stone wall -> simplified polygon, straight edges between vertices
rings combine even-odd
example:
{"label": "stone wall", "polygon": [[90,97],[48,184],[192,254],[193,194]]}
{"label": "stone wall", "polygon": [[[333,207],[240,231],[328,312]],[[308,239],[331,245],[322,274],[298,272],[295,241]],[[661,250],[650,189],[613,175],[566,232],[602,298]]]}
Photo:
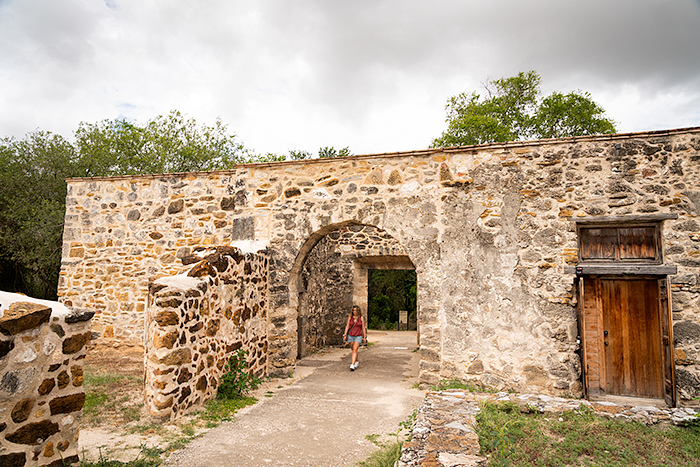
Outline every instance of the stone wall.
{"label": "stone wall", "polygon": [[678,382],[686,387],[679,395],[692,398],[700,387],[700,293],[697,288],[700,266],[700,128],[645,133],[581,137],[342,158],[238,166],[235,170],[218,172],[69,180],[62,268],[58,292],[64,303],[95,310],[95,330],[105,339],[140,339],[150,275],[179,273],[180,259],[198,246],[259,244],[270,252],[269,364],[274,371],[289,371],[298,356],[299,279],[309,251],[326,235],[348,225],[371,225],[386,232],[400,245],[417,272],[421,381],[432,383],[447,376],[473,379],[495,387],[573,395],[581,395],[581,361],[578,353],[575,276],[565,271],[578,260],[575,220],[586,217],[657,213],[679,216],[662,222],[665,262],[678,268],[672,292]]}
{"label": "stone wall", "polygon": [[152,279],[149,290],[145,353],[145,402],[152,416],[162,419],[173,419],[189,411],[201,408],[206,401],[215,396],[220,376],[228,359],[240,349],[245,350],[250,372],[258,376],[267,375],[268,281],[268,259],[264,252],[242,254],[240,250],[229,247],[218,248],[195,250],[193,254],[182,258],[185,264],[195,263],[187,272],[174,276]]}
{"label": "stone wall", "polygon": [[83,360],[85,356],[85,345],[90,337],[90,322],[93,312],[70,311],[59,303],[32,299],[23,295],[0,292],[0,465],[9,467],[36,466],[62,467],[64,462],[78,462],[78,433],[85,396],[83,388]]}
{"label": "stone wall", "polygon": [[[406,256],[402,246],[387,233],[370,225],[349,225],[333,231],[322,238],[307,255],[300,277],[299,308],[298,317],[299,355],[304,356],[316,349],[328,345],[342,345],[344,328],[353,303],[359,305],[366,319],[367,316],[367,263],[357,263],[358,258],[375,259],[390,265],[392,259]],[[354,293],[358,288],[364,291],[364,296]]]}

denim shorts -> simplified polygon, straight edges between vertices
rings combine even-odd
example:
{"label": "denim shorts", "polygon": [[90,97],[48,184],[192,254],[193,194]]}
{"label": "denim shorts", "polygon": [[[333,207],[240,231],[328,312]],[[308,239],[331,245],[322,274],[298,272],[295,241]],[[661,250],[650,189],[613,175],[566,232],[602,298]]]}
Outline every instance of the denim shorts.
{"label": "denim shorts", "polygon": [[349,343],[353,342],[362,343],[363,338],[360,334],[360,336],[354,336],[348,335],[347,338],[347,342]]}

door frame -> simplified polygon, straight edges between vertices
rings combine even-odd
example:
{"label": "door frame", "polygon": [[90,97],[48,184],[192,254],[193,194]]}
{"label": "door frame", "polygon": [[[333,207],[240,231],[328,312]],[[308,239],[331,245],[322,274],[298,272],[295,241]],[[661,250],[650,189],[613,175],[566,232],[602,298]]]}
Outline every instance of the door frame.
{"label": "door frame", "polygon": [[663,380],[663,398],[669,407],[675,407],[677,402],[676,395],[674,355],[673,350],[672,322],[670,292],[670,284],[667,276],[653,275],[580,275],[578,282],[579,297],[577,310],[579,326],[580,346],[582,365],[582,380],[584,392],[584,397],[597,396],[605,396],[605,381],[606,375],[603,331],[603,312],[600,293],[586,294],[586,289],[600,280],[656,280],[659,288],[657,309],[660,332],[658,338],[661,346],[661,360]]}

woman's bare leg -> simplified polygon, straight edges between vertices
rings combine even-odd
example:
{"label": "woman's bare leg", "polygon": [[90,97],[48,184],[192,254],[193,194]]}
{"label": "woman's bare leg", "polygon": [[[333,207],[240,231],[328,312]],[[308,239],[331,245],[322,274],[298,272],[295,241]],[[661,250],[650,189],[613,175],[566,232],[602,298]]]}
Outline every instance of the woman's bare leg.
{"label": "woman's bare leg", "polygon": [[351,342],[352,355],[352,359],[351,364],[353,364],[357,362],[358,356],[358,349],[360,345],[358,342]]}

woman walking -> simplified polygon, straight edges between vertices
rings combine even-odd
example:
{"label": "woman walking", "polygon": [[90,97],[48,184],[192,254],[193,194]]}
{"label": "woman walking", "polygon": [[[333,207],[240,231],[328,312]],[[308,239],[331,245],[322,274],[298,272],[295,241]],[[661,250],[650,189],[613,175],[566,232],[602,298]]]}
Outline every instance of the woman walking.
{"label": "woman walking", "polygon": [[358,350],[361,343],[367,340],[367,330],[359,306],[354,305],[345,327],[343,339],[350,344],[352,351],[352,358],[350,368],[353,372],[358,366]]}

